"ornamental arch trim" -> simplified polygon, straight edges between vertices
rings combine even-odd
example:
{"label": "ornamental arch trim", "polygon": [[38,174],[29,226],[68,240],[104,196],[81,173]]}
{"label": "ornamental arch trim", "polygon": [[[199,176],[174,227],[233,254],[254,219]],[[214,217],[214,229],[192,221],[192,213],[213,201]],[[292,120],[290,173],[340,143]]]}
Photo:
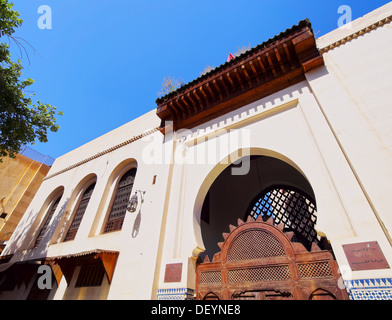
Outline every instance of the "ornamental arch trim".
{"label": "ornamental arch trim", "polygon": [[204,248],[203,239],[201,229],[201,217],[203,204],[209,190],[221,173],[239,159],[246,157],[259,156],[264,156],[273,158],[282,161],[291,166],[308,181],[310,181],[303,170],[292,160],[283,154],[274,150],[257,147],[251,147],[247,148],[240,148],[223,158],[207,173],[196,194],[193,209],[193,229],[196,242],[198,248]]}

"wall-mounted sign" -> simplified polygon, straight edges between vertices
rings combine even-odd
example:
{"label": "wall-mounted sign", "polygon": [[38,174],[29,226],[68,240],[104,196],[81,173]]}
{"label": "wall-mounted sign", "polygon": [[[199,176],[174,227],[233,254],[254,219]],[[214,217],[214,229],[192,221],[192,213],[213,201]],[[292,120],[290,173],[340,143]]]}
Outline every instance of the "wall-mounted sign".
{"label": "wall-mounted sign", "polygon": [[390,268],[390,267],[377,241],[369,242],[358,243],[343,245],[343,248],[351,268],[353,272],[354,271],[366,270],[385,269]]}
{"label": "wall-mounted sign", "polygon": [[182,263],[174,263],[172,264],[166,264],[165,274],[164,281],[165,283],[170,282],[181,282],[182,267]]}

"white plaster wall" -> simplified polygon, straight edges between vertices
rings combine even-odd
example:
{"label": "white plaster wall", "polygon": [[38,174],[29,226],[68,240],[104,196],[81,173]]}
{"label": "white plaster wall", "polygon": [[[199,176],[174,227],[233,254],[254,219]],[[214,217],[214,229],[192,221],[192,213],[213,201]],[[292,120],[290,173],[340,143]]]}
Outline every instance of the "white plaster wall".
{"label": "white plaster wall", "polygon": [[[357,185],[366,199],[367,205],[352,198],[360,208],[370,208],[369,216],[373,215],[376,223],[369,224],[369,220],[362,215],[358,215],[356,210],[350,210],[349,214],[356,231],[356,237],[342,241],[352,243],[377,240],[391,267],[391,256],[392,217],[390,213],[390,191],[392,187],[392,113],[391,105],[392,97],[391,85],[392,81],[392,24],[388,23],[331,50],[324,54],[325,67],[308,73],[307,78],[316,98],[346,158],[357,181]],[[392,2],[353,22],[350,29],[336,30],[318,40],[319,49],[325,47],[337,40],[342,36],[347,36],[392,15]],[[391,276],[390,269],[376,271],[368,271],[354,272],[351,276],[355,279]],[[339,193],[343,196],[350,191],[341,190]]]}
{"label": "white plaster wall", "polygon": [[[5,250],[5,254],[16,253],[10,263],[22,260],[29,260],[45,257],[52,257],[76,253],[96,249],[106,249],[120,252],[110,288],[104,285],[106,293],[102,295],[97,288],[89,290],[68,287],[64,277],[54,299],[71,298],[94,299],[98,298],[119,299],[151,299],[159,241],[163,209],[164,205],[169,166],[163,163],[149,164],[143,160],[145,147],[154,140],[162,144],[163,135],[157,131],[150,135],[44,181],[10,241]],[[126,167],[137,165],[137,172],[133,190],[145,190],[144,201],[141,208],[140,220],[136,221],[138,212],[126,214],[122,230],[105,234],[101,233],[116,181]],[[72,217],[83,187],[91,179],[96,177],[96,185],[75,239],[67,242],[62,242]],[[40,224],[44,218],[51,195],[60,185],[64,188],[63,196],[53,217],[48,231],[37,249],[32,248]],[[118,137],[116,130],[104,136],[102,144],[99,139],[82,147],[84,154],[81,158],[90,156],[116,144],[132,137],[141,132],[131,131],[128,137]],[[68,154],[56,160],[57,166],[51,169],[52,174],[73,164],[69,159],[79,160],[74,155]],[[147,120],[143,117],[132,122],[140,129],[144,127],[150,129],[156,125],[156,121]],[[157,179],[153,185],[153,176]],[[75,149],[72,153],[79,154]]]}
{"label": "white plaster wall", "polygon": [[156,110],[154,109],[139,117],[85,144],[63,155],[56,159],[48,175],[48,176],[65,168],[72,164],[78,163],[78,162],[88,158],[100,152],[110,148],[127,140],[142,133],[159,126],[160,124],[160,120],[156,115]]}

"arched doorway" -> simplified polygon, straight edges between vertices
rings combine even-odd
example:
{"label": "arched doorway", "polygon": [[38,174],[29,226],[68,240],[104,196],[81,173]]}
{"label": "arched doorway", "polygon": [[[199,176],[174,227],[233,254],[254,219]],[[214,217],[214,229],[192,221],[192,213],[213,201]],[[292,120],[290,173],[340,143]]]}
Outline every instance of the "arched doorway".
{"label": "arched doorway", "polygon": [[[300,170],[287,162],[270,156],[251,156],[249,173],[241,176],[232,175],[233,163],[220,173],[211,185],[204,200],[200,218],[200,229],[205,250],[199,257],[199,262],[206,261],[197,265],[197,299],[215,297],[223,299],[314,299],[332,298],[343,299],[347,298],[346,292],[339,289],[337,285],[340,276],[331,249],[326,238],[317,234],[317,207],[315,194],[309,182]],[[228,260],[228,251],[234,243],[226,244],[234,229],[241,229],[245,223],[250,224],[256,221],[265,228],[266,220],[276,239],[287,239],[276,246],[271,245],[270,238],[261,236],[263,232],[248,233],[252,241],[241,245],[239,250],[244,256],[235,260]],[[275,253],[279,245],[285,253],[276,260]],[[283,259],[297,260],[302,263],[282,263]],[[317,285],[318,277],[326,286]],[[268,261],[259,259],[266,256]],[[223,233],[225,242],[221,242]],[[307,262],[301,259],[306,256]],[[226,253],[222,250],[226,245]],[[306,274],[310,274],[309,280]]]}
{"label": "arched doorway", "polygon": [[[227,231],[227,226],[236,222],[238,218],[246,220],[249,214],[255,219],[258,215],[252,212],[253,208],[262,197],[268,196],[270,201],[274,201],[273,197],[274,193],[273,188],[277,189],[281,188],[288,191],[292,198],[297,198],[294,191],[302,195],[305,202],[311,203],[314,209],[312,212],[312,219],[316,219],[316,199],[312,188],[306,177],[298,170],[293,166],[286,162],[277,158],[268,156],[250,156],[250,162],[248,174],[242,175],[232,175],[232,169],[235,165],[233,164],[229,166],[219,174],[210,187],[206,195],[202,206],[200,218],[200,231],[205,250],[200,256],[202,260],[207,254],[211,259],[214,254],[220,250],[217,244],[221,239],[221,234]],[[301,200],[295,204],[301,207]],[[264,218],[270,218],[267,213]],[[316,221],[312,221],[314,226]],[[282,222],[277,220],[277,223]]]}

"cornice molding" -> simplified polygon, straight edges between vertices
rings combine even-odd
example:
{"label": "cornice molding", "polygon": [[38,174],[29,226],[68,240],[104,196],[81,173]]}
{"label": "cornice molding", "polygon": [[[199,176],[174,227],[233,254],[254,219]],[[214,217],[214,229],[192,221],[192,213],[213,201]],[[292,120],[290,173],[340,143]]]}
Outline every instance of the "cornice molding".
{"label": "cornice molding", "polygon": [[388,23],[392,22],[392,15],[383,19],[364,28],[345,37],[325,47],[320,49],[321,54],[327,53],[328,52],[346,43],[363,35],[371,32],[371,31],[383,26]]}
{"label": "cornice molding", "polygon": [[47,180],[53,177],[70,170],[100,157],[106,154],[123,147],[140,139],[146,136],[154,133],[161,130],[157,127],[135,136],[123,142],[105,150],[94,155],[81,161],[67,167],[44,178],[43,181]]}

